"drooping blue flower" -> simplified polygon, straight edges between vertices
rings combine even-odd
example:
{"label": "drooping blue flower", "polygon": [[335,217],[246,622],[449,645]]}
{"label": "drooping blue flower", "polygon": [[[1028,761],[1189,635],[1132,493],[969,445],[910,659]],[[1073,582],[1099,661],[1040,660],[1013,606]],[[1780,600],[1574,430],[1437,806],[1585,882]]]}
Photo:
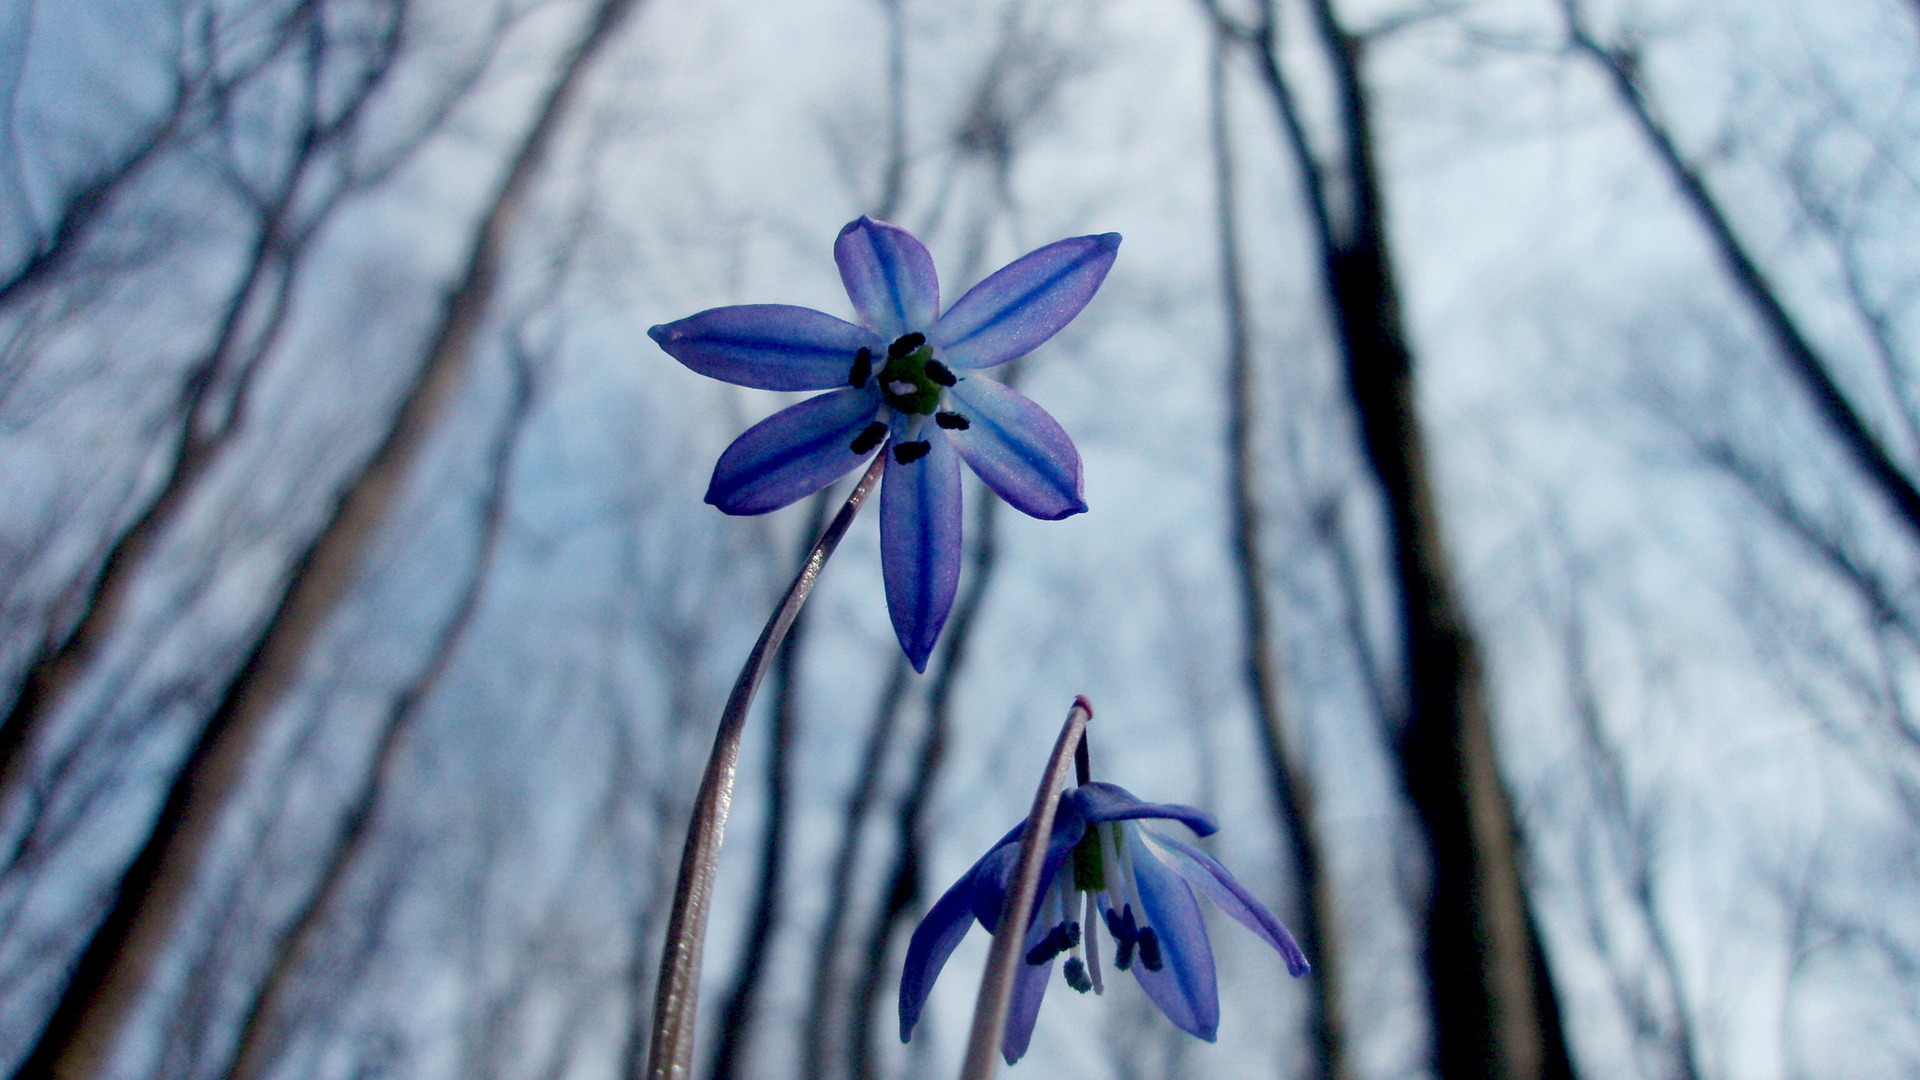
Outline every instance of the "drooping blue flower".
{"label": "drooping blue flower", "polygon": [[999,497],[1031,516],[1052,521],[1085,511],[1080,456],[1059,423],[1028,398],[975,372],[1024,356],[1058,332],[1087,305],[1111,267],[1121,238],[1115,233],[1066,239],[1029,252],[979,283],[942,314],[936,270],[925,247],[905,230],[863,216],[840,231],[834,254],[859,325],[813,309],[780,304],[718,307],[648,331],[664,350],[694,371],[734,384],[767,390],[828,390],[752,426],[722,453],[705,499],[727,514],[757,514],[779,509],[828,485],[878,452],[888,454],[880,499],[883,578],[895,633],[916,670],[922,671],[952,605],[960,570],[961,499],[959,463],[964,460]]}
{"label": "drooping blue flower", "polygon": [[[1055,959],[1065,953],[1065,980],[1079,992],[1104,989],[1096,922],[1105,924],[1114,946],[1113,966],[1133,973],[1150,1000],[1179,1028],[1208,1042],[1216,1039],[1219,1011],[1214,961],[1195,891],[1275,948],[1296,978],[1311,970],[1307,959],[1287,929],[1219,863],[1193,846],[1139,823],[1147,818],[1177,821],[1202,837],[1217,830],[1205,812],[1182,805],[1145,803],[1115,784],[1094,782],[1063,792],[1045,856],[1039,893],[1023,944],[1025,958],[1015,983],[1001,1050],[1010,1065],[1026,1052]],[[992,934],[997,926],[1016,867],[1024,823],[1006,835],[936,902],[910,940],[900,986],[901,1040],[909,1039],[941,968],[976,920]]]}

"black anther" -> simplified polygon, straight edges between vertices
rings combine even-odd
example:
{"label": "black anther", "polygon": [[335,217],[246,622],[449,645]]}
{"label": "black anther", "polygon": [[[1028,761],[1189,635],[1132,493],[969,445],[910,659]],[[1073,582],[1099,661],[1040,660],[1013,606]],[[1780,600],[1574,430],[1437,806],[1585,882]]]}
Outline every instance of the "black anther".
{"label": "black anther", "polygon": [[1139,958],[1144,967],[1150,972],[1160,971],[1163,965],[1161,950],[1157,934],[1151,926],[1141,928],[1139,935]]}
{"label": "black anther", "polygon": [[967,430],[970,426],[970,421],[964,416],[958,413],[949,411],[943,411],[935,413],[935,420],[939,427],[951,430]]}
{"label": "black anther", "polygon": [[956,386],[957,378],[949,368],[938,360],[929,360],[925,365],[925,370],[929,379],[940,386],[949,387]]}
{"label": "black anther", "polygon": [[931,450],[930,442],[923,440],[895,444],[893,450],[896,462],[902,465],[909,464],[926,456]]}
{"label": "black anther", "polygon": [[1085,963],[1078,956],[1067,959],[1063,972],[1069,986],[1076,991],[1083,994],[1092,990],[1093,985]]}
{"label": "black anther", "polygon": [[1072,947],[1068,924],[1059,924],[1050,929],[1043,937],[1025,956],[1025,962],[1030,966],[1039,966],[1049,962],[1061,953]]}
{"label": "black anther", "polygon": [[852,440],[849,448],[854,454],[864,455],[878,446],[889,430],[884,422],[874,421]]}
{"label": "black anther", "polygon": [[901,336],[888,347],[888,359],[893,359],[905,356],[925,344],[926,339],[923,333],[914,332]]}
{"label": "black anther", "polygon": [[851,367],[848,381],[850,386],[857,388],[861,388],[872,374],[872,353],[870,349],[863,346],[857,352]]}
{"label": "black anther", "polygon": [[1107,926],[1116,943],[1115,967],[1123,971],[1130,969],[1136,944],[1141,941],[1141,933],[1137,928],[1130,905],[1124,905],[1122,911],[1118,913],[1109,908],[1104,914]]}

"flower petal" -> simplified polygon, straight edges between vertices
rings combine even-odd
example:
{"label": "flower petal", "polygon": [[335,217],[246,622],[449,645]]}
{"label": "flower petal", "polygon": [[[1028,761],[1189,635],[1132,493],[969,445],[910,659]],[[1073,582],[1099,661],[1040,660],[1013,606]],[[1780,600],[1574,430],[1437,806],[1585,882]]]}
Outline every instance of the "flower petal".
{"label": "flower petal", "polygon": [[[1042,1002],[1054,968],[1053,959],[1041,965],[1028,965],[1022,959],[1016,971],[1003,1034],[1002,1055],[1009,1066],[1015,1064],[1027,1052]],[[1029,932],[1022,946],[1023,953],[1038,944],[1048,929],[1036,924]]]}
{"label": "flower petal", "polygon": [[835,243],[835,256],[847,293],[861,319],[888,342],[910,331],[926,332],[933,324],[939,308],[939,284],[931,255],[917,239],[899,227],[864,216],[843,228]]}
{"label": "flower petal", "polygon": [[1161,804],[1144,802],[1117,785],[1102,781],[1095,781],[1074,789],[1072,795],[1079,804],[1086,821],[1095,822],[1155,818],[1179,821],[1201,836],[1211,835],[1218,829],[1211,816],[1196,808],[1179,804]]}
{"label": "flower petal", "polygon": [[[975,879],[973,904],[975,916],[990,933],[995,931],[1017,866],[1019,842],[1025,831],[1024,823],[1017,827],[980,861]],[[1058,806],[1047,850],[1043,857],[1040,894],[1042,898],[1084,834],[1085,822],[1076,805],[1063,794]],[[1030,916],[1030,925],[1040,908],[1036,899],[1035,915]]]}
{"label": "flower petal", "polygon": [[1015,260],[972,288],[941,317],[929,335],[948,367],[985,368],[1012,360],[1038,347],[1078,315],[1101,285],[1116,256],[1121,237],[1116,233],[1066,239],[1047,245]]}
{"label": "flower petal", "polygon": [[880,351],[885,345],[873,331],[816,310],[788,305],[759,304],[714,308],[672,323],[652,327],[647,334],[669,354],[695,372],[733,384],[767,390],[823,390],[847,384],[856,351],[863,346]]}
{"label": "flower petal", "polygon": [[763,513],[780,508],[823,487],[866,460],[870,453],[853,453],[851,443],[874,419],[880,403],[877,389],[846,389],[814,397],[770,416],[743,433],[722,453],[715,468],[705,500],[726,513],[740,515]]}
{"label": "flower petal", "polygon": [[1138,826],[1128,829],[1136,882],[1144,910],[1145,922],[1159,938],[1162,968],[1152,972],[1137,958],[1132,968],[1145,993],[1177,1027],[1208,1042],[1214,1041],[1218,1030],[1219,1008],[1214,961],[1201,912],[1191,890],[1180,876],[1165,866],[1148,846],[1137,842]]}
{"label": "flower petal", "polygon": [[1161,849],[1169,866],[1216,905],[1220,910],[1258,935],[1279,953],[1292,976],[1300,977],[1312,969],[1308,959],[1286,927],[1262,904],[1243,887],[1224,866],[1197,848],[1156,832],[1146,832],[1150,843]]}
{"label": "flower petal", "polygon": [[963,377],[947,394],[956,411],[969,426],[948,432],[961,456],[992,490],[1016,509],[1042,520],[1056,520],[1085,511],[1081,458],[1066,432],[1046,411],[1023,395],[983,376]]}
{"label": "flower petal", "polygon": [[906,955],[899,987],[900,1036],[903,1042],[908,1040],[923,1010],[934,983],[947,960],[973,924],[972,894],[981,863],[977,863],[938,899],[912,935]]}
{"label": "flower petal", "polygon": [[[899,641],[917,672],[922,672],[949,613],[956,591],[961,559],[961,499],[959,457],[943,432],[926,424],[923,435],[929,447],[925,455],[903,464],[896,452],[889,452],[881,496],[880,525],[883,576],[890,615]],[[890,451],[901,445],[897,437]]]}

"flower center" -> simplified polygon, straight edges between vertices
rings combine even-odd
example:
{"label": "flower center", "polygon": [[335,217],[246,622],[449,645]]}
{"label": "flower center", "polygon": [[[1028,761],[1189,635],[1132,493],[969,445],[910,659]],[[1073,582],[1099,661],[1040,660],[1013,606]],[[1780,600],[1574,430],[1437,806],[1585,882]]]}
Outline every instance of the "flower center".
{"label": "flower center", "polygon": [[939,405],[943,388],[953,386],[956,380],[952,372],[935,358],[923,334],[910,332],[889,345],[885,363],[878,373],[879,388],[888,405],[902,414],[930,415],[934,413]]}

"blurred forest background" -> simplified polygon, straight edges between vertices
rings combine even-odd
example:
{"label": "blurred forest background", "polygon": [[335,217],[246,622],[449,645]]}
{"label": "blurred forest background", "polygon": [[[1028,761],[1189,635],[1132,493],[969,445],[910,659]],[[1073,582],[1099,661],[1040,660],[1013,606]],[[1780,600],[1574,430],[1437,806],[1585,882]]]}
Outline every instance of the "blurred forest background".
{"label": "blurred forest background", "polygon": [[1096,771],[1147,798],[1204,805],[1224,822],[1210,848],[1306,937],[1319,972],[1298,983],[1235,925],[1217,927],[1225,1016],[1215,1047],[1180,1036],[1127,981],[1098,1000],[1052,988],[1024,1074],[1087,1077],[1629,1077],[1720,1080],[1920,1077],[1920,2],[1897,0],[728,0],[15,0],[0,7],[0,900],[0,1075],[146,1078],[629,1077],[643,1058],[660,929],[692,788],[724,693],[822,509],[729,520],[700,502],[717,451],[782,397],[703,381],[652,347],[646,327],[724,303],[789,302],[849,313],[829,253],[838,228],[865,212],[913,229],[936,254],[949,297],[1016,254],[1068,234],[1122,232],[1120,261],[1088,312],[1016,373],[1083,450],[1090,514],[1045,525],[973,497],[960,604],[926,677],[906,671],[883,611],[871,514],[831,564],[751,728],[708,956],[703,1069],[720,1078],[940,1077],[956,1067],[985,937],[958,953],[913,1044],[898,1043],[891,995],[906,934],[929,902],[1020,815],[1072,695],[1091,697]]}

